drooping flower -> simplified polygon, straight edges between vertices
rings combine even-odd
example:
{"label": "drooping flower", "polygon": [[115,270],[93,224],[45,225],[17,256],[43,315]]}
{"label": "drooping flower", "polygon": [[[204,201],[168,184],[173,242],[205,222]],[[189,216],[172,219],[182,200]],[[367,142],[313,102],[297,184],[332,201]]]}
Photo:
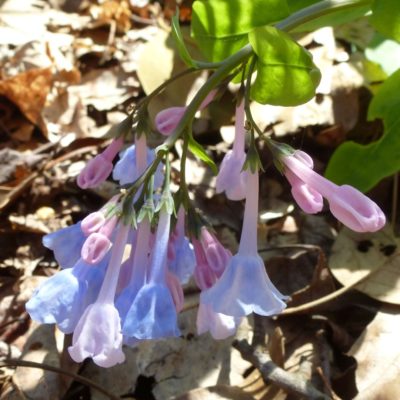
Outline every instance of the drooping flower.
{"label": "drooping flower", "polygon": [[65,269],[57,273],[48,279],[36,289],[30,300],[26,304],[26,308],[32,319],[41,323],[51,324],[56,323],[60,330],[65,333],[72,333],[80,317],[87,306],[94,302],[97,296],[104,277],[106,264],[109,258],[109,256],[96,266],[86,264],[83,260],[79,260],[73,268]]}
{"label": "drooping flower", "polygon": [[216,189],[217,193],[225,192],[227,197],[232,200],[241,200],[245,198],[246,192],[246,178],[247,172],[242,170],[246,159],[245,147],[244,110],[244,101],[242,101],[240,105],[236,108],[235,123],[235,137],[233,147],[224,157],[216,180]]}
{"label": "drooping flower", "polygon": [[[196,265],[194,275],[196,283],[203,293],[213,286],[218,280],[226,268],[232,256],[229,250],[225,249],[217,239],[204,226],[201,230],[201,236],[200,241],[194,240],[194,246],[196,258]],[[241,321],[241,318],[225,315],[216,311],[208,304],[200,302],[198,310],[196,323],[198,335],[208,331],[216,339],[224,339],[234,334]]]}
{"label": "drooping flower", "polygon": [[[120,185],[126,185],[134,182],[155,159],[155,151],[147,147],[145,135],[142,135],[136,139],[136,143],[120,153],[120,159],[116,164],[113,171],[113,179],[119,182]],[[154,176],[154,184],[155,188],[160,187],[163,181],[162,165],[160,164]],[[137,165],[141,165],[144,167],[139,169]]]}
{"label": "drooping flower", "polygon": [[151,259],[146,284],[141,287],[127,313],[123,327],[123,334],[128,337],[134,337],[138,339],[158,339],[171,336],[177,336],[180,334],[177,324],[177,313],[173,298],[169,289],[166,276],[167,268],[167,255],[168,241],[170,226],[170,216],[164,207],[160,212],[154,247],[151,254]]}
{"label": "drooping flower", "polygon": [[216,312],[235,317],[242,317],[254,313],[266,316],[274,315],[282,311],[287,305],[282,301],[286,298],[274,286],[267,275],[263,261],[257,252],[258,194],[259,190],[258,173],[249,173],[246,188],[246,199],[244,219],[240,243],[238,253],[231,258],[226,269],[218,281],[209,289],[201,293],[201,302],[210,305]]}
{"label": "drooping flower", "polygon": [[113,169],[113,165],[112,162],[116,155],[121,149],[123,145],[123,138],[119,138],[113,140],[111,144],[101,153],[89,161],[83,169],[78,176],[77,181],[78,186],[83,189],[92,188],[97,186],[105,181],[111,173]]}
{"label": "drooping flower", "polygon": [[[329,204],[332,214],[340,221],[351,229],[357,232],[374,232],[380,229],[385,225],[386,219],[384,214],[377,204],[355,188],[348,185],[339,186],[330,181],[313,171],[312,166],[309,161],[310,157],[305,153],[297,150],[293,155],[285,156],[281,158],[286,168],[286,172],[295,176],[297,181],[302,181],[313,194],[317,194],[317,199],[321,196],[326,198]],[[312,201],[308,198],[307,200],[311,208]],[[303,208],[304,204],[300,201],[299,205]],[[296,201],[299,198],[295,197]]]}
{"label": "drooping flower", "polygon": [[193,246],[185,235],[185,211],[183,207],[181,207],[178,212],[177,221],[175,229],[170,236],[168,252],[168,266],[170,271],[177,276],[182,284],[186,284],[193,273],[196,262]]}
{"label": "drooping flower", "polygon": [[42,240],[43,245],[54,252],[54,256],[59,265],[63,268],[70,268],[74,266],[80,258],[81,248],[86,239],[85,235],[81,228],[81,221],[75,224],[51,233],[44,236]]}
{"label": "drooping flower", "polygon": [[98,296],[95,302],[87,307],[80,319],[73,334],[72,343],[68,350],[73,360],[77,362],[81,362],[86,358],[90,357],[98,365],[104,367],[110,367],[124,361],[125,357],[122,351],[122,341],[121,324],[118,312],[114,305],[114,299],[118,282],[119,272],[130,228],[120,223],[117,228],[115,240],[112,248],[110,261]]}

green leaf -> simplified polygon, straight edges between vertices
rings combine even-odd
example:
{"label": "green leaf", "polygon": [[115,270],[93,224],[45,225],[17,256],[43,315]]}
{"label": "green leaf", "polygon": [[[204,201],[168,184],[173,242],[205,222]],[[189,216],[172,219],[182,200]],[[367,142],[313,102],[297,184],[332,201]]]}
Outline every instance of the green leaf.
{"label": "green leaf", "polygon": [[350,184],[356,187],[362,191],[367,191],[377,184],[380,180],[395,173],[400,170],[400,116],[399,112],[400,104],[400,69],[384,82],[370,104],[368,114],[368,119],[382,118],[384,122],[384,134],[379,140],[364,146],[354,142],[345,142],[337,149],[330,160],[325,174],[327,178],[339,184]]}
{"label": "green leaf", "polygon": [[218,173],[218,169],[216,165],[206,152],[204,148],[197,142],[196,142],[192,136],[191,134],[189,137],[188,147],[189,151],[195,155],[197,157],[208,165],[212,170],[215,175]]}
{"label": "green leaf", "polygon": [[196,66],[187,49],[184,40],[180,27],[179,22],[179,11],[177,11],[177,14],[173,16],[172,21],[172,34],[175,40],[179,55],[188,67],[194,67]]}
{"label": "green leaf", "polygon": [[377,31],[395,40],[400,41],[400,0],[376,0],[373,2],[372,11],[373,13],[371,17],[370,21]]}
{"label": "green leaf", "polygon": [[290,14],[285,0],[196,0],[193,5],[192,26],[192,35],[197,41],[200,48],[206,57],[213,61],[221,61],[241,48],[248,43],[247,33],[255,27],[261,26],[273,23],[285,18]]}
{"label": "green leaf", "polygon": [[249,33],[249,41],[258,57],[257,66],[257,77],[251,89],[251,98],[259,103],[286,106],[295,106],[309,101],[315,94],[316,87],[318,86],[321,76],[320,72],[313,62],[310,53],[301,46],[291,39],[289,35],[271,26],[257,28]]}

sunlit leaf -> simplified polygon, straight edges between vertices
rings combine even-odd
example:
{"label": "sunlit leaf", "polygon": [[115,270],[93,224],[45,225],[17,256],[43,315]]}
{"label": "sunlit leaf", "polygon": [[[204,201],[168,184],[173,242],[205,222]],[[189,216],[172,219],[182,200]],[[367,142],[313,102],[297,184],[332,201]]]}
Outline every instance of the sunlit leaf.
{"label": "sunlit leaf", "polygon": [[249,37],[250,43],[258,57],[257,66],[257,77],[251,89],[251,95],[252,99],[262,104],[268,104],[286,106],[295,106],[309,101],[315,94],[315,90],[319,83],[321,76],[320,72],[314,64],[310,53],[294,41],[285,33],[271,26],[257,28],[249,33]]}
{"label": "sunlit leaf", "polygon": [[372,10],[373,13],[370,20],[372,25],[381,33],[385,35],[398,41],[400,41],[400,2],[397,0],[374,0]]}
{"label": "sunlit leaf", "polygon": [[197,157],[208,165],[212,170],[215,175],[219,172],[218,171],[217,167],[214,162],[209,156],[206,152],[204,148],[190,135],[188,147],[191,152]]}
{"label": "sunlit leaf", "polygon": [[198,0],[193,3],[192,34],[198,43],[205,56],[213,61],[220,61],[232,54],[248,43],[247,33],[251,31],[254,27],[262,26],[276,22],[288,16],[289,12],[286,1],[282,0]]}
{"label": "sunlit leaf", "polygon": [[399,112],[400,104],[400,70],[399,70],[385,81],[370,104],[368,116],[371,120],[378,118],[382,118],[384,122],[384,134],[379,140],[367,145],[362,145],[351,141],[343,143],[336,151],[331,158],[326,171],[326,177],[339,184],[350,184],[363,191],[367,191],[377,184],[381,179],[397,172],[400,168],[400,116]]}

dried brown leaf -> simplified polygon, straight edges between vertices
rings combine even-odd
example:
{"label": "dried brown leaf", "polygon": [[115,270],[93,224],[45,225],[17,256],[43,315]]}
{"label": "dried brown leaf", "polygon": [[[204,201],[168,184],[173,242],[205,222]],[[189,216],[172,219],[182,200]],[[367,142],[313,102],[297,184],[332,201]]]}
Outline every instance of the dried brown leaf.
{"label": "dried brown leaf", "polygon": [[329,266],[334,276],[345,286],[352,285],[359,281],[361,281],[355,288],[376,299],[387,302],[396,304],[400,304],[400,276],[398,271],[398,267],[400,262],[400,240],[392,234],[390,227],[386,228],[376,233],[355,233],[346,228],[342,229],[337,238],[332,248],[332,254],[329,260]]}
{"label": "dried brown leaf", "polygon": [[46,68],[44,69],[33,69],[15,76],[11,78],[0,81],[0,94],[6,97],[15,104],[16,104],[27,119],[40,128],[42,132],[46,134],[47,130],[41,115],[48,94],[52,85],[52,75],[51,68]]}
{"label": "dried brown leaf", "polygon": [[395,314],[389,311],[385,312],[379,312],[363,333],[351,348],[349,354],[356,358],[358,365],[356,372],[356,382],[359,393],[354,400],[390,400],[400,398],[400,382],[398,378],[400,373],[400,353],[398,350],[398,346],[400,331],[400,316],[396,309]]}

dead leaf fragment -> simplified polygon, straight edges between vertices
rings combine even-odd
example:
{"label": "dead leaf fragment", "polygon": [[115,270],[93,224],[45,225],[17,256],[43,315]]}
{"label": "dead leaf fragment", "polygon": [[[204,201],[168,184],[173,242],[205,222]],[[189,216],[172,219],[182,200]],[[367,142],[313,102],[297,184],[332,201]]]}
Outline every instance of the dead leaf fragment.
{"label": "dead leaf fragment", "polygon": [[329,265],[332,272],[336,279],[340,281],[344,286],[352,285],[359,281],[361,281],[355,288],[372,297],[379,300],[395,304],[400,304],[400,276],[399,272],[400,258],[400,240],[394,236],[389,227],[376,233],[357,233],[345,228],[339,233],[332,248],[332,254],[329,261]]}
{"label": "dead leaf fragment", "polygon": [[46,68],[44,69],[32,69],[17,75],[11,78],[0,81],[0,94],[6,97],[15,104],[16,104],[21,111],[29,121],[36,125],[46,134],[47,130],[42,118],[41,113],[46,101],[47,95],[49,93],[52,83],[52,75],[51,68]]}
{"label": "dead leaf fragment", "polygon": [[400,332],[400,315],[387,312],[379,312],[363,333],[351,348],[349,354],[356,358],[358,365],[356,372],[356,382],[359,393],[354,400],[388,400],[400,398],[400,382],[398,378],[400,373],[400,353],[398,350],[398,344]]}

